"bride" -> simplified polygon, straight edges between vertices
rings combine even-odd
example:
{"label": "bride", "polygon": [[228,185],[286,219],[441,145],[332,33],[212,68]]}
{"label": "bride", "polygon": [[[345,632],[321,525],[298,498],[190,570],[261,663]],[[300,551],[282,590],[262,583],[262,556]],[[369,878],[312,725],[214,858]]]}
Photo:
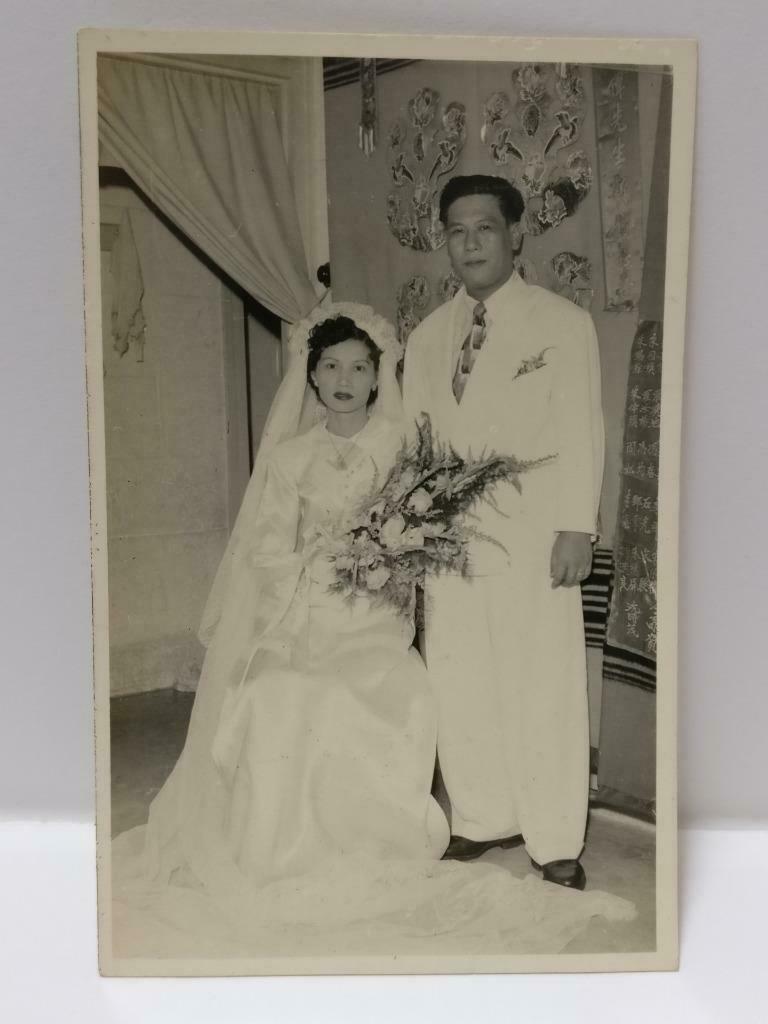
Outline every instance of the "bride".
{"label": "bride", "polygon": [[249,488],[205,610],[200,636],[208,648],[183,754],[151,807],[147,825],[116,838],[112,849],[113,952],[116,957],[256,957],[343,952],[366,954],[558,952],[596,914],[618,920],[632,916],[632,905],[602,893],[577,893],[530,878],[520,881],[498,866],[439,861],[449,841],[448,822],[430,793],[436,746],[436,719],[426,670],[413,646],[413,618],[360,597],[350,604],[329,589],[333,578],[323,539],[339,528],[376,481],[383,481],[398,452],[404,427],[395,368],[402,352],[390,324],[363,305],[339,303],[315,311],[291,335],[292,362],[271,409]]}

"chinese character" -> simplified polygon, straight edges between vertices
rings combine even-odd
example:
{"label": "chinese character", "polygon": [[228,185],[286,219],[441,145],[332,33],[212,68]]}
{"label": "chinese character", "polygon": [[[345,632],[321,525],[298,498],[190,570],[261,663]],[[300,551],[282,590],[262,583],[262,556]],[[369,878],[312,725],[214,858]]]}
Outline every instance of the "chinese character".
{"label": "chinese character", "polygon": [[607,85],[603,90],[603,95],[613,98],[623,99],[624,89],[624,85],[623,74],[620,72],[616,72]]}

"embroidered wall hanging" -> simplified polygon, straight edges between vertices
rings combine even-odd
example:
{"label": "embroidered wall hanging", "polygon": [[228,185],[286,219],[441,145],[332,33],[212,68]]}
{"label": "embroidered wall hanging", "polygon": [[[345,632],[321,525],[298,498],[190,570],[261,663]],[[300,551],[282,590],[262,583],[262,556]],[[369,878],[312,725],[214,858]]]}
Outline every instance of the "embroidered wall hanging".
{"label": "embroidered wall hanging", "polygon": [[376,95],[376,60],[372,58],[362,58],[360,63],[361,101],[362,105],[360,122],[358,132],[358,144],[366,158],[371,156],[375,149],[376,141],[377,114]]}
{"label": "embroidered wall hanging", "polygon": [[638,92],[638,77],[636,72],[595,69],[594,76],[600,199],[603,229],[606,305],[607,311],[630,311],[638,308],[642,284],[643,254],[643,237]]}
{"label": "embroidered wall hanging", "polygon": [[535,263],[530,259],[520,256],[515,259],[515,265],[517,272],[525,283],[531,285],[539,285],[539,275]]}
{"label": "embroidered wall hanging", "polygon": [[422,275],[415,275],[399,287],[397,295],[397,330],[399,339],[404,345],[411,332],[421,321],[431,298],[431,289],[427,278]]}
{"label": "embroidered wall hanging", "polygon": [[435,251],[444,244],[444,236],[439,220],[439,202],[440,180],[454,168],[466,140],[466,111],[463,103],[449,102],[438,116],[440,96],[436,89],[422,88],[407,102],[408,116],[397,119],[391,126],[388,139],[392,180],[395,188],[387,197],[387,218],[390,229],[401,245],[425,252]]}
{"label": "embroidered wall hanging", "polygon": [[580,256],[568,251],[564,251],[555,255],[550,262],[554,275],[554,289],[558,294],[586,310],[590,309],[595,290],[591,287],[592,271],[591,263],[586,257]]}
{"label": "embroidered wall hanging", "polygon": [[454,297],[462,286],[462,281],[458,274],[451,270],[440,278],[438,286],[438,293],[442,303],[448,301]]}
{"label": "embroidered wall hanging", "polygon": [[592,185],[592,167],[585,152],[572,148],[579,138],[584,118],[584,88],[579,66],[568,64],[526,64],[513,67],[511,93],[494,92],[485,103],[480,137],[497,165],[510,168],[509,178],[522,194],[526,203],[525,228],[528,233],[538,235],[559,224],[574,213]]}

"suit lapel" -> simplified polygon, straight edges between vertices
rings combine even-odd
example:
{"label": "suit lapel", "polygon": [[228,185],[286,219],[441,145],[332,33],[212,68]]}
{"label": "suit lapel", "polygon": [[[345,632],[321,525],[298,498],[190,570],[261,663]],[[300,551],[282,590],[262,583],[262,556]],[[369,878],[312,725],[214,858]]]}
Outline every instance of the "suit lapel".
{"label": "suit lapel", "polygon": [[453,393],[453,380],[456,357],[455,346],[464,316],[464,289],[462,288],[448,305],[444,324],[435,336],[431,355],[432,367],[431,376],[435,407],[439,410],[439,426],[444,431],[450,430],[455,422],[459,408]]}
{"label": "suit lapel", "polygon": [[461,402],[457,405],[459,423],[487,413],[488,401],[500,394],[500,387],[505,391],[520,363],[529,355],[532,344],[529,316],[532,299],[531,290],[519,279],[515,282],[516,296],[511,308],[506,304],[494,315],[494,323],[482,348],[478,354],[471,374],[467,382]]}

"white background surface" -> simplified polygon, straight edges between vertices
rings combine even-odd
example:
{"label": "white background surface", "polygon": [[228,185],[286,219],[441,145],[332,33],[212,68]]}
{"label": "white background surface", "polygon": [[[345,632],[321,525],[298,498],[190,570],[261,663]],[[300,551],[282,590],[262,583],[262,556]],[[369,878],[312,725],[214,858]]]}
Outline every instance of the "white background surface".
{"label": "white background surface", "polygon": [[[594,35],[694,36],[701,44],[683,456],[680,714],[681,733],[680,793],[683,822],[700,828],[768,825],[765,742],[768,705],[764,652],[768,605],[765,527],[768,469],[766,414],[765,240],[768,217],[765,50],[768,16],[764,0],[592,0],[577,5],[566,0],[458,0],[304,3],[300,0],[65,0],[5,0],[0,88],[2,343],[0,347],[0,621],[2,628],[0,747],[0,817],[90,820],[93,808],[87,462],[84,389],[75,31],[80,27],[116,27]],[[7,1021],[375,1021],[515,1019],[538,1021],[757,1021],[767,1017],[758,992],[766,909],[764,836],[709,834],[688,843],[683,861],[683,972],[679,975],[616,977],[175,982],[98,981],[95,974],[92,848],[87,827],[69,826],[15,840],[0,836],[4,906],[1,920],[0,1001],[17,1000]]]}
{"label": "white background surface", "polygon": [[143,1024],[288,1024],[467,1024],[650,1024],[763,1024],[766,1020],[765,909],[768,904],[768,834],[757,832],[685,831],[682,844],[683,919],[681,972],[637,974],[343,978],[149,979],[101,979],[96,972],[93,830],[87,825],[0,825],[0,1017],[9,1024],[106,1024],[136,1022]]}

